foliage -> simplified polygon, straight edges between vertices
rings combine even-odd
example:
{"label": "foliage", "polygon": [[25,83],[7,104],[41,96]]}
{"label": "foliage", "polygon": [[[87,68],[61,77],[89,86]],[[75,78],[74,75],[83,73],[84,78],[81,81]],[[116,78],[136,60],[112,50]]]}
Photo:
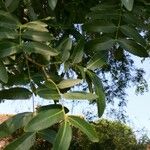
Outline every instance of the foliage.
{"label": "foliage", "polygon": [[[54,101],[53,105],[42,107],[35,112],[27,114],[18,114],[10,120],[0,125],[0,137],[4,137],[11,134],[21,127],[25,131],[20,137],[5,148],[8,149],[22,149],[26,150],[31,148],[34,144],[35,139],[38,133],[56,124],[61,125],[53,143],[53,149],[59,150],[63,146],[63,150],[68,149],[72,138],[72,126],[78,128],[87,135],[90,140],[94,142],[99,141],[95,131],[84,119],[77,116],[71,116],[67,114],[69,110],[60,104],[63,99],[91,100],[97,103],[98,112],[98,116],[101,117],[105,109],[105,103],[107,96],[111,97],[111,92],[107,85],[108,81],[100,78],[100,72],[103,75],[109,72],[112,76],[115,83],[118,87],[115,92],[122,91],[127,85],[126,81],[131,79],[129,73],[128,66],[130,66],[130,62],[127,57],[128,53],[144,58],[149,57],[149,11],[150,3],[145,0],[135,0],[137,1],[118,0],[110,1],[106,0],[96,1],[88,0],[78,1],[52,0],[0,0],[0,82],[2,88],[0,92],[0,100],[5,100],[29,99],[34,95],[45,99]],[[81,91],[73,91],[74,85],[84,85],[88,85]],[[138,82],[143,84],[143,78],[139,78]],[[143,71],[138,73],[142,75]]]}
{"label": "foliage", "polygon": [[147,142],[148,141],[143,139],[145,138],[143,136],[141,140],[137,140],[135,135],[132,129],[128,126],[117,121],[111,121],[103,119],[95,123],[91,123],[94,128],[95,128],[97,133],[98,133],[99,141],[98,143],[93,143],[89,141],[87,137],[78,130],[77,130],[74,132],[73,141],[71,144],[70,150],[78,149],[83,150],[124,150],[145,150]]}

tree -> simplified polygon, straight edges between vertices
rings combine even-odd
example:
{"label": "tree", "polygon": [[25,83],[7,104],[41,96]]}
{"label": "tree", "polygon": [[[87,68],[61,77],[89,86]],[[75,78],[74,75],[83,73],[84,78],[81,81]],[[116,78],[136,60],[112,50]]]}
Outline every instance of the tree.
{"label": "tree", "polygon": [[[10,135],[18,129],[23,127],[24,133],[19,138],[6,147],[6,149],[31,149],[37,136],[46,129],[56,124],[60,125],[58,132],[53,144],[53,149],[60,150],[58,149],[68,150],[72,136],[72,126],[78,128],[88,136],[91,141],[97,142],[98,138],[95,130],[83,118],[76,116],[68,115],[68,109],[60,103],[63,98],[67,100],[74,99],[82,100],[86,99],[97,103],[98,112],[98,116],[101,117],[105,109],[105,100],[112,95],[114,97],[117,92],[121,94],[124,88],[129,84],[125,81],[131,80],[130,71],[129,67],[132,63],[127,55],[130,53],[143,58],[149,57],[149,11],[150,4],[145,0],[138,0],[134,1],[120,0],[109,1],[103,0],[87,1],[73,0],[69,1],[61,0],[26,0],[22,1],[16,0],[0,0],[0,77],[1,85],[0,100],[19,99],[28,99],[35,95],[49,100],[53,100],[54,104],[38,108],[35,112],[31,112],[18,114],[7,121],[0,125],[0,137],[4,137]],[[111,74],[117,89],[112,93],[105,77],[107,73]],[[139,71],[135,82],[143,83],[146,81],[142,78],[143,72]],[[73,91],[74,85],[83,85],[83,91]],[[101,73],[104,79],[99,79]]]}

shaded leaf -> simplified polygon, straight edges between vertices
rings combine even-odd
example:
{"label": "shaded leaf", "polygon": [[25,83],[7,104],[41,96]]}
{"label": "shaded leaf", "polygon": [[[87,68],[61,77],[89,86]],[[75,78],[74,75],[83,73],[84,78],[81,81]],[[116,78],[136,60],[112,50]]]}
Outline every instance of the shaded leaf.
{"label": "shaded leaf", "polygon": [[21,46],[19,44],[11,42],[0,42],[0,58],[6,57],[12,55],[16,53],[20,53],[21,51]]}
{"label": "shaded leaf", "polygon": [[4,150],[29,150],[34,144],[36,138],[36,134],[34,133],[24,133],[23,135],[8,145],[6,146]]}
{"label": "shaded leaf", "polygon": [[74,86],[78,84],[83,80],[79,79],[65,79],[67,80],[62,80],[57,86],[59,87],[57,88],[63,89],[68,88]]}
{"label": "shaded leaf", "polygon": [[87,73],[91,80],[94,86],[94,90],[96,94],[98,97],[96,101],[97,103],[98,111],[98,115],[100,118],[103,114],[106,106],[105,96],[103,88],[101,81],[98,76],[94,73],[90,71],[87,71]]}
{"label": "shaded leaf", "polygon": [[126,50],[127,51],[128,51],[134,55],[141,57],[148,57],[149,56],[145,48],[140,45],[136,43],[132,40],[126,39],[119,39],[118,42],[122,48]]}
{"label": "shaded leaf", "polygon": [[87,135],[89,139],[93,142],[98,142],[99,140],[99,139],[96,132],[92,126],[82,118],[77,116],[68,116],[68,119],[71,124],[72,125],[77,128],[79,128],[79,130],[80,130]]}
{"label": "shaded leaf", "polygon": [[30,99],[32,95],[32,92],[25,88],[19,87],[13,87],[15,88],[5,89],[1,90],[0,93],[0,98],[1,100],[5,99],[10,100],[19,100],[24,99],[22,100],[29,99]]}
{"label": "shaded leaf", "polygon": [[42,130],[47,128],[59,122],[64,119],[64,113],[63,109],[59,107],[57,108],[58,107],[54,108],[53,107],[51,108],[50,108],[44,111],[40,111],[27,125],[25,128],[25,131],[28,132],[32,132]]}
{"label": "shaded leaf", "polygon": [[20,1],[21,0],[5,0],[5,5],[9,11],[10,12],[12,12],[16,10]]}
{"label": "shaded leaf", "polygon": [[27,112],[23,113],[21,113],[11,117],[7,120],[1,124],[0,125],[0,138],[2,138],[10,135],[16,131],[16,130],[21,128],[25,126],[32,118],[33,117],[33,113]]}
{"label": "shaded leaf", "polygon": [[58,132],[53,146],[53,150],[68,150],[69,148],[70,143],[72,138],[72,130],[68,122],[65,121],[61,126],[62,127],[60,127]]}
{"label": "shaded leaf", "polygon": [[5,67],[5,66],[1,60],[0,61],[0,80],[5,83],[9,82],[8,81],[8,76],[7,71]]}

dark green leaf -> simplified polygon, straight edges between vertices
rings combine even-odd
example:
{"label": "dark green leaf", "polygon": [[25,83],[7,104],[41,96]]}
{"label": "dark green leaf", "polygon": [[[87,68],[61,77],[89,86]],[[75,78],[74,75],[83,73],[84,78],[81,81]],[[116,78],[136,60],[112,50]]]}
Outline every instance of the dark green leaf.
{"label": "dark green leaf", "polygon": [[94,73],[90,71],[87,71],[87,73],[91,80],[94,86],[94,89],[97,96],[98,96],[97,101],[98,112],[98,116],[101,117],[103,115],[105,108],[106,104],[105,100],[105,96],[103,88],[101,81],[98,76]]}
{"label": "dark green leaf", "polygon": [[34,144],[36,138],[36,134],[34,133],[24,133],[23,135],[8,145],[6,146],[4,150],[29,150]]}
{"label": "dark green leaf", "polygon": [[0,58],[6,57],[14,54],[17,53],[21,52],[21,46],[18,44],[10,42],[5,42],[7,41],[3,42],[0,42]]}
{"label": "dark green leaf", "polygon": [[68,38],[66,39],[60,43],[60,44],[57,49],[60,51],[61,51],[61,58],[62,62],[64,62],[68,60],[70,56],[70,51],[72,47],[72,39],[70,38]]}
{"label": "dark green leaf", "polygon": [[72,125],[77,128],[79,128],[79,130],[80,130],[87,135],[89,139],[93,142],[98,142],[99,140],[96,132],[92,126],[82,118],[77,116],[68,116],[68,119],[71,124]]}
{"label": "dark green leaf", "polygon": [[53,150],[68,150],[69,148],[70,143],[72,138],[72,130],[68,122],[66,120],[61,126],[58,132],[53,146]]}
{"label": "dark green leaf", "polygon": [[139,32],[135,29],[126,25],[122,25],[120,28],[123,34],[126,34],[124,35],[131,37],[129,38],[134,38],[132,39],[144,46],[146,45],[146,41],[144,39],[140,34],[141,33],[137,33]]}
{"label": "dark green leaf", "polygon": [[75,92],[71,92],[63,94],[63,98],[65,99],[76,100],[74,99],[79,100],[93,100],[97,98],[98,96],[97,95],[92,93],[82,92],[78,91],[78,93],[76,90]]}
{"label": "dark green leaf", "polygon": [[19,100],[24,99],[22,100],[26,99],[30,99],[32,95],[32,92],[25,88],[19,87],[14,87],[16,88],[5,89],[1,90],[0,93],[0,98],[1,100],[5,99],[10,100]]}
{"label": "dark green leaf", "polygon": [[103,52],[102,50],[101,52],[97,53],[92,57],[94,58],[91,58],[87,65],[87,69],[95,70],[93,69],[95,69],[103,67],[102,66],[107,64],[108,52],[106,51]]}
{"label": "dark green leaf", "polygon": [[93,32],[100,32],[107,33],[111,33],[115,32],[117,28],[116,27],[114,24],[107,22],[105,22],[97,20],[95,21],[94,21],[87,23],[83,25],[83,29],[86,31]]}
{"label": "dark green leaf", "polygon": [[8,76],[7,71],[5,67],[5,66],[1,60],[0,61],[0,80],[5,83],[9,82],[8,81]]}
{"label": "dark green leaf", "polygon": [[23,113],[21,113],[11,117],[7,120],[1,124],[0,125],[0,138],[6,137],[10,135],[16,131],[16,130],[21,128],[25,126],[32,118],[33,117],[33,113],[27,112]]}
{"label": "dark green leaf", "polygon": [[45,82],[44,84],[37,88],[37,94],[41,97],[47,99],[51,99],[56,100],[60,99],[60,95],[58,90],[56,86],[53,82],[49,81]]}
{"label": "dark green leaf", "polygon": [[43,130],[39,131],[38,132],[38,136],[43,139],[53,144],[56,137],[56,131],[52,130],[48,128],[48,129]]}
{"label": "dark green leaf", "polygon": [[78,84],[83,80],[79,79],[65,79],[67,80],[62,80],[57,86],[59,87],[57,88],[63,89],[68,88],[74,86]]}
{"label": "dark green leaf", "polygon": [[44,111],[41,111],[38,113],[37,114],[27,125],[25,128],[26,133],[27,132],[30,132],[39,131],[47,128],[59,122],[64,119],[64,112],[62,108],[58,107],[59,108],[52,108],[54,107],[50,108]]}
{"label": "dark green leaf", "polygon": [[149,56],[148,53],[145,48],[140,45],[136,43],[132,40],[126,39],[119,39],[118,42],[122,48],[126,50],[127,51],[128,51],[133,54],[140,57],[148,57]]}
{"label": "dark green leaf", "polygon": [[16,8],[17,8],[20,1],[21,0],[5,0],[5,5],[9,11],[10,12],[14,12],[12,11],[16,10]]}

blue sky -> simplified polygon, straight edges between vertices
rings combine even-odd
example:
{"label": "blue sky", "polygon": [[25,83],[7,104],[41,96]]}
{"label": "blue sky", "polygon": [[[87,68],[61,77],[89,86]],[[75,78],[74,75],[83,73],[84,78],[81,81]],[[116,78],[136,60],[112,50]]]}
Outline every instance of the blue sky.
{"label": "blue sky", "polygon": [[[144,127],[147,131],[147,135],[148,134],[150,138],[150,92],[147,92],[142,95],[136,95],[135,92],[135,87],[131,87],[127,89],[127,93],[128,95],[126,98],[128,102],[128,104],[126,110],[130,120],[129,125],[135,129],[136,130],[140,130]],[[32,111],[32,98],[31,100],[21,101],[23,100],[13,101],[5,101],[5,103],[1,103],[0,106],[0,113],[5,113],[3,114],[10,113],[15,113],[27,111]],[[139,67],[140,68],[144,68],[144,69],[146,73],[145,78],[147,81],[150,88],[150,67],[149,69],[150,63],[150,59],[148,59],[142,63],[141,64],[141,59],[134,57],[133,58],[135,62],[135,65]],[[89,107],[88,104],[89,103],[84,103],[82,106],[77,104],[75,109],[73,109],[73,113],[75,114],[79,114],[79,115],[84,113],[86,109],[91,109],[90,105]],[[35,101],[36,105],[44,104],[49,104],[51,103],[47,100],[43,100],[39,98],[35,98]],[[66,103],[67,106],[72,107],[72,103],[70,102]],[[96,112],[94,107],[94,113]]]}

